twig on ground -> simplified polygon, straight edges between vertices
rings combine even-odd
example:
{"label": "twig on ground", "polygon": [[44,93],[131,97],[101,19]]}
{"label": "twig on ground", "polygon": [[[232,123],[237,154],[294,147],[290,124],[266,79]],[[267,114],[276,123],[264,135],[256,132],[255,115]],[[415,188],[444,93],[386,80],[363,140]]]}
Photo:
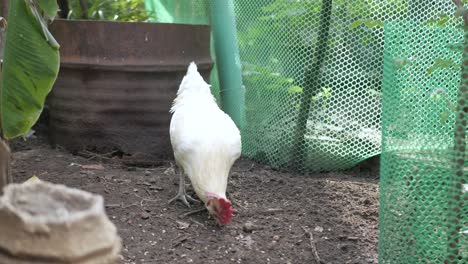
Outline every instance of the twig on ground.
{"label": "twig on ground", "polygon": [[137,204],[139,203],[134,203],[129,205],[123,206],[122,205],[122,209],[124,209],[134,206],[141,207]]}
{"label": "twig on ground", "polygon": [[312,233],[308,228],[304,227],[302,227],[302,228],[307,235],[309,236],[310,242],[310,246],[312,250],[313,255],[317,264],[321,264],[322,263],[318,254],[315,243],[314,238]]}
{"label": "twig on ground", "polygon": [[172,247],[174,248],[180,245],[189,239],[190,238],[184,235],[181,235],[172,240]]}
{"label": "twig on ground", "polygon": [[188,217],[188,216],[192,215],[197,214],[206,210],[206,208],[201,208],[203,209],[200,209],[193,211],[188,212],[181,215],[179,216],[182,218]]}

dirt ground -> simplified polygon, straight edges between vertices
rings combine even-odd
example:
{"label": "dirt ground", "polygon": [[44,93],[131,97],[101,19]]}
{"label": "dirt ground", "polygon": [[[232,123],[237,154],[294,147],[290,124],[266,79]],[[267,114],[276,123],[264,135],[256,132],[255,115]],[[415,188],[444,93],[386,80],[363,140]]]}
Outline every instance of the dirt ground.
{"label": "dirt ground", "polygon": [[[75,156],[60,148],[51,148],[44,137],[38,136],[25,142],[17,140],[11,145],[14,152],[13,171],[16,182],[22,182],[34,175],[44,180],[86,190],[104,196],[108,215],[117,227],[123,240],[122,263],[315,263],[316,255],[321,259],[321,263],[377,263],[378,209],[378,174],[358,167],[345,173],[312,174],[307,176],[277,171],[248,160],[240,160],[233,167],[228,189],[228,195],[238,212],[227,227],[219,228],[206,212],[184,216],[188,212],[201,208],[200,204],[190,209],[178,202],[169,206],[166,202],[176,194],[178,180],[170,161],[161,167],[143,168],[125,166],[116,159],[103,160],[98,156]],[[188,187],[189,194],[194,192]],[[85,166],[99,164],[103,166]]]}

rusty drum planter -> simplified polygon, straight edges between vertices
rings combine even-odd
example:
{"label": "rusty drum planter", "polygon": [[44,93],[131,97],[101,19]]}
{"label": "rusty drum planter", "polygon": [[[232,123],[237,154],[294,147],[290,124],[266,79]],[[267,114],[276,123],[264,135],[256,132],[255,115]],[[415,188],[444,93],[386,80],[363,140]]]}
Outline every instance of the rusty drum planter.
{"label": "rusty drum planter", "polygon": [[207,81],[213,64],[210,55],[210,26],[196,25],[83,21],[57,20],[51,26],[51,31],[60,44],[61,66],[58,78],[48,100],[50,115],[49,131],[51,142],[55,145],[61,145],[72,151],[88,149],[99,152],[118,151],[136,157],[143,157],[148,162],[164,159],[171,155],[169,132],[170,117],[169,110],[188,65],[192,60],[197,63],[200,71]]}

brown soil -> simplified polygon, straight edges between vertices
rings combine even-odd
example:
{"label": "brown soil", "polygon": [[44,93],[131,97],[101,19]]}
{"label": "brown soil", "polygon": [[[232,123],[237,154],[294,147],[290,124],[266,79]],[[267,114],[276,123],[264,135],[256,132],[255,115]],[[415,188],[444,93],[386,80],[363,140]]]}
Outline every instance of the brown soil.
{"label": "brown soil", "polygon": [[[125,166],[117,159],[109,159],[91,155],[87,158],[70,154],[64,150],[51,148],[44,139],[34,138],[25,142],[16,140],[12,145],[14,153],[13,171],[16,182],[22,182],[35,175],[43,180],[67,185],[103,195],[106,203],[106,210],[110,218],[116,225],[123,240],[122,263],[315,263],[314,247],[322,263],[377,263],[378,207],[378,180],[376,174],[359,167],[346,173],[333,173],[304,175],[275,171],[265,166],[246,160],[239,160],[233,168],[228,189],[228,195],[238,212],[229,225],[220,229],[206,212],[186,216],[182,215],[201,206],[189,209],[180,203],[167,205],[167,201],[176,194],[178,181],[170,162],[161,167],[143,168]],[[81,165],[102,164],[104,168],[94,167],[86,168]],[[188,186],[189,194],[194,192]]]}

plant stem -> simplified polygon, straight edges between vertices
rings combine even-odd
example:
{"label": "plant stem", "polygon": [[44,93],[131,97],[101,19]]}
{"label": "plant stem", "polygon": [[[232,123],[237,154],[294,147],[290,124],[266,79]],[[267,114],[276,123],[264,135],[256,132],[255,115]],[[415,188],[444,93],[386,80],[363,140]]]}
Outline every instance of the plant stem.
{"label": "plant stem", "polygon": [[320,23],[317,41],[315,47],[315,51],[314,62],[310,68],[306,70],[305,76],[306,80],[306,85],[304,86],[301,101],[301,106],[297,122],[297,126],[295,134],[294,147],[295,145],[294,158],[292,166],[299,170],[303,169],[305,160],[307,155],[306,147],[305,134],[307,131],[307,123],[311,106],[311,99],[314,93],[320,90],[320,70],[323,64],[328,48],[329,32],[331,21],[331,17],[333,0],[322,0],[322,5],[320,13]]}
{"label": "plant stem", "polygon": [[0,194],[4,193],[3,192],[3,188],[10,183],[12,183],[12,177],[10,163],[11,158],[11,154],[10,149],[6,141],[2,139],[0,139]]}
{"label": "plant stem", "polygon": [[87,0],[79,0],[80,5],[81,9],[81,18],[84,19],[88,19],[88,4]]}

